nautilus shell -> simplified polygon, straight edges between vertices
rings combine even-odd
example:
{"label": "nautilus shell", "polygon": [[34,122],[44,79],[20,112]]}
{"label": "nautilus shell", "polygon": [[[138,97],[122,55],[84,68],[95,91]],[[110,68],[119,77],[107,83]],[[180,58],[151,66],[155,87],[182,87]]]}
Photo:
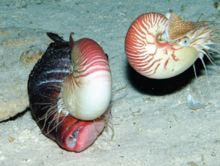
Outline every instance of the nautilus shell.
{"label": "nautilus shell", "polygon": [[213,30],[208,27],[200,22],[186,22],[184,21],[174,13],[171,11],[165,16],[158,13],[147,13],[140,16],[133,22],[128,30],[125,41],[125,50],[127,58],[130,64],[136,71],[144,76],[151,78],[157,79],[161,79],[173,77],[183,72],[187,69],[194,64],[194,63],[199,57],[202,61],[205,68],[203,60],[204,54],[211,60],[208,50],[212,49],[209,45],[213,44]]}
{"label": "nautilus shell", "polygon": [[[28,91],[30,106],[33,116],[39,127],[45,135],[54,140],[63,148],[70,151],[80,152],[89,147],[103,130],[106,124],[106,121],[111,118],[111,113],[108,107],[111,95],[111,74],[107,58],[102,49],[97,43],[90,39],[81,39],[74,43],[71,35],[71,41],[67,42],[57,35],[52,33],[46,33],[55,42],[50,44],[48,48],[41,58],[34,67],[29,77],[28,86]],[[75,110],[76,115],[80,114],[80,119],[72,114]],[[74,107],[71,111],[67,110],[73,105]],[[84,112],[92,110],[92,113],[88,113],[88,115]],[[87,120],[82,120],[84,115]],[[66,100],[69,105],[66,108]],[[93,108],[99,105],[100,105],[100,108]],[[78,111],[84,111],[81,115]],[[102,98],[99,101],[98,95]],[[95,102],[97,103],[90,103],[90,101]],[[71,94],[75,92],[75,96]],[[104,83],[101,85],[100,81]],[[106,86],[104,88],[100,86]]]}
{"label": "nautilus shell", "polygon": [[[64,81],[63,89],[64,103],[66,107],[70,114],[76,118],[83,120],[92,120],[99,117],[104,113],[108,106],[110,101],[111,95],[111,74],[110,69],[106,55],[97,43],[90,39],[81,39],[75,43],[72,47],[71,57],[74,68],[74,72],[66,77]],[[70,37],[70,41],[72,40]]]}

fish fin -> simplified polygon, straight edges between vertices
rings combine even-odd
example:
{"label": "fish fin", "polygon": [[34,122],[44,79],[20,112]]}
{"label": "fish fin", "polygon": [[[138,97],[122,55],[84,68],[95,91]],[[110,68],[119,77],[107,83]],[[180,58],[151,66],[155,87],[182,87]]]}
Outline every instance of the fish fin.
{"label": "fish fin", "polygon": [[46,32],[47,36],[55,42],[64,42],[63,38],[56,34],[51,32],[47,32],[47,34]]}

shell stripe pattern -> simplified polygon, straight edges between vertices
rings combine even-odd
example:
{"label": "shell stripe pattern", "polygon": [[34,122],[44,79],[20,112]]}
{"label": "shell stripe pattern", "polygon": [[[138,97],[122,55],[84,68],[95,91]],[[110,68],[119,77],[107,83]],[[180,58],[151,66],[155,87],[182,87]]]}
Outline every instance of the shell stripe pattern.
{"label": "shell stripe pattern", "polygon": [[[99,45],[95,42],[89,39],[81,39],[74,45],[76,45],[73,54],[75,54],[79,56],[75,56],[73,55],[73,62],[72,62],[75,67],[74,72],[75,79],[77,80],[77,78],[82,77],[86,77],[90,75],[90,74],[94,74],[95,72],[104,71],[110,72],[107,57],[103,58],[103,53],[100,49]],[[75,81],[77,82],[76,83],[79,87],[80,82]]]}
{"label": "shell stripe pattern", "polygon": [[[157,41],[155,40],[158,36],[159,34],[161,35],[165,29],[166,28],[168,19],[162,15],[158,13],[148,13],[150,14],[146,14],[142,15],[133,22],[127,34],[126,43],[126,52],[128,60],[132,67],[134,67],[136,70],[149,76],[155,74],[155,73],[157,69],[161,64],[162,58],[155,58],[159,48],[155,47]],[[170,57],[167,57],[164,64],[165,69],[169,61]],[[176,58],[174,53],[170,54],[172,55],[173,60],[177,61],[178,59]],[[153,52],[147,50],[146,47],[152,47],[149,50],[153,50]],[[165,54],[169,54],[167,50],[165,50]],[[156,31],[157,33],[154,32]]]}

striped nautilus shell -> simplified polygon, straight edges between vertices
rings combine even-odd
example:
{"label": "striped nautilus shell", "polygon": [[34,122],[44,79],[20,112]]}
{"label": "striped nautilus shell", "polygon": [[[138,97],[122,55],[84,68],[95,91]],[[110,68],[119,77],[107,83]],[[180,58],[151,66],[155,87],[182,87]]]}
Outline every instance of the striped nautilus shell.
{"label": "striped nautilus shell", "polygon": [[111,89],[112,85],[111,74],[107,56],[96,42],[88,38],[84,38],[74,42],[71,34],[69,43],[57,35],[52,33],[46,33],[54,42],[50,44],[46,51],[35,65],[29,76],[28,85],[28,92],[31,111],[36,122],[43,133],[51,139],[55,141],[63,148],[69,151],[81,152],[90,146],[96,139],[103,130],[111,118],[111,114],[109,106],[111,95]]}
{"label": "striped nautilus shell", "polygon": [[111,78],[111,74],[110,69],[107,58],[105,54],[101,48],[97,43],[90,39],[82,39],[78,41],[74,44],[73,43],[72,37],[70,37],[71,58],[74,69],[73,73],[69,74],[65,79],[63,83],[63,91],[62,93],[65,106],[69,113],[76,118],[83,120],[92,120],[101,116],[106,110],[110,102],[111,94],[111,85],[112,83]]}
{"label": "striped nautilus shell", "polygon": [[205,69],[206,69],[203,59],[204,55],[208,57],[212,63],[212,58],[209,53],[209,50],[217,51],[209,45],[215,44],[215,40],[214,31],[210,27],[203,22],[186,22],[184,21],[174,13],[171,11],[165,16],[158,13],[147,13],[140,16],[133,22],[128,30],[125,41],[125,50],[127,58],[130,64],[136,71],[144,76],[151,78],[157,79],[161,79],[173,77],[183,72],[191,66],[193,65],[195,72],[194,62],[199,58],[201,59]]}

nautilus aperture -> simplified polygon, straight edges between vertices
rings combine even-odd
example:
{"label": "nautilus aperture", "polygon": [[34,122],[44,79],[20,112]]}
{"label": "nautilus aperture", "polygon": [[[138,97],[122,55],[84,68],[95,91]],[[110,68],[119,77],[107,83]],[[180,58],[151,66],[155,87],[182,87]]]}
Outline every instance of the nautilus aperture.
{"label": "nautilus aperture", "polygon": [[207,25],[202,22],[186,22],[184,21],[174,13],[171,11],[165,16],[158,13],[147,13],[140,16],[132,23],[128,30],[125,41],[125,50],[127,58],[130,64],[136,71],[144,76],[151,78],[157,79],[161,79],[173,77],[183,72],[191,66],[195,64],[193,63],[199,58],[201,59],[204,66],[205,67],[203,60],[204,55],[208,57],[211,61],[212,59],[209,53],[209,50],[215,50],[209,46],[215,42],[214,40],[214,31]]}
{"label": "nautilus aperture", "polygon": [[[52,33],[46,33],[55,43],[51,43],[42,57],[35,65],[29,77],[28,86],[28,92],[31,110],[34,118],[42,132],[47,136],[58,143],[64,149],[71,151],[79,152],[84,150],[92,144],[103,130],[107,122],[111,117],[111,113],[108,107],[111,96],[111,74],[107,58],[101,47],[97,43],[90,39],[81,39],[74,43],[72,36],[70,37],[71,41],[67,42],[57,35]],[[81,117],[81,118],[76,117],[71,113],[75,113]],[[86,111],[90,111],[91,109],[92,113],[86,113]],[[78,113],[83,109],[84,113]],[[97,104],[102,107],[97,108]],[[70,93],[76,93],[73,95]],[[75,108],[71,108],[72,105]],[[100,94],[101,100],[99,97]]]}

